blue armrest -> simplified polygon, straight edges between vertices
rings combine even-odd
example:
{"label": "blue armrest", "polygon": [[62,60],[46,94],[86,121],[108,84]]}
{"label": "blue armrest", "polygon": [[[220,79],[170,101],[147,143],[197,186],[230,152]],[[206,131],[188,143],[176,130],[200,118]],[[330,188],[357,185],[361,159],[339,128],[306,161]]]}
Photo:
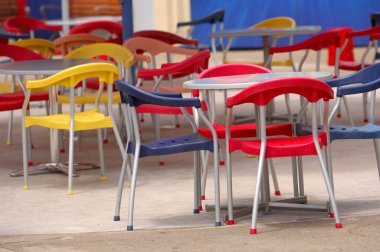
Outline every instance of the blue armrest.
{"label": "blue armrest", "polygon": [[377,80],[367,83],[357,83],[349,85],[338,87],[337,92],[337,96],[340,97],[347,95],[357,94],[369,92],[378,89],[380,86],[380,79],[377,79]]}
{"label": "blue armrest", "polygon": [[218,22],[216,21],[223,22],[224,18],[224,11],[225,10],[221,9],[219,10],[218,10],[205,17],[195,20],[185,22],[181,22],[177,23],[177,28],[184,26],[192,26],[205,23],[210,23],[212,24]]}
{"label": "blue armrest", "polygon": [[161,93],[161,95],[157,95],[157,93],[151,92],[147,92],[125,82],[117,79],[116,83],[116,87],[119,91],[123,92],[122,97],[123,97],[122,102],[128,102],[130,106],[134,106],[137,107],[144,104],[151,104],[164,106],[177,107],[190,107],[201,108],[201,103],[198,98],[183,98],[179,97],[175,92],[174,94],[168,93]]}

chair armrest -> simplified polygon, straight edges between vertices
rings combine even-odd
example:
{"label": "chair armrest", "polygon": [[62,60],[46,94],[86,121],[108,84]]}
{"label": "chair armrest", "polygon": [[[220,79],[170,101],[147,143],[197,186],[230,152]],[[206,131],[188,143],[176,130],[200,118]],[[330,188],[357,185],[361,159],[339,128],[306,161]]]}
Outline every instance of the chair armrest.
{"label": "chair armrest", "polygon": [[201,101],[197,98],[176,98],[172,96],[179,95],[175,93],[169,97],[168,93],[162,93],[162,95],[158,95],[153,92],[147,92],[118,79],[116,82],[116,87],[119,91],[123,92],[124,99],[123,100],[124,102],[128,102],[130,106],[137,107],[144,104],[151,104],[164,106],[177,107],[190,107],[201,108]]}
{"label": "chair armrest", "polygon": [[359,94],[369,92],[378,89],[380,86],[380,79],[367,83],[352,83],[354,84],[338,87],[337,92],[337,97],[341,97],[346,95]]}
{"label": "chair armrest", "polygon": [[209,15],[205,17],[198,19],[190,21],[184,22],[178,22],[177,24],[177,28],[185,26],[192,26],[205,23],[210,23],[212,24],[218,22],[223,22],[224,18],[224,10],[220,9]]}

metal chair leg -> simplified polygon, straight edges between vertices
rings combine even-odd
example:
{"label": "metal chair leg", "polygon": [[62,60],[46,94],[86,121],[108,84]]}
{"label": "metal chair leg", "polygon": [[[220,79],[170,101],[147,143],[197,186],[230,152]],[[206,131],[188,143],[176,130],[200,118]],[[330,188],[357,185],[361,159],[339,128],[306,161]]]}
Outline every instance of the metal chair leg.
{"label": "metal chair leg", "polygon": [[275,195],[279,196],[280,194],[281,196],[281,192],[279,188],[277,177],[274,165],[272,159],[269,159],[270,170],[272,178],[275,191]]}
{"label": "metal chair leg", "polygon": [[12,145],[12,137],[13,121],[13,111],[10,111],[9,113],[8,128],[8,132],[6,145]]}
{"label": "metal chair leg", "polygon": [[102,133],[102,129],[97,129],[98,146],[99,154],[100,169],[101,173],[101,181],[106,181],[107,179],[105,175],[105,170],[104,155]]}
{"label": "metal chair leg", "polygon": [[374,146],[375,150],[377,165],[378,166],[379,178],[380,180],[380,154],[378,142],[378,139],[373,139]]}
{"label": "metal chair leg", "polygon": [[[114,221],[119,221],[120,219],[120,213],[121,201],[124,184],[125,178],[127,174],[127,172],[130,173],[127,170],[127,165],[129,161],[129,156],[127,152],[128,146],[126,147],[125,156],[123,160],[120,176],[119,181],[117,192],[116,202],[114,218]],[[130,174],[128,174],[129,175],[130,177]]]}
{"label": "metal chair leg", "polygon": [[134,155],[133,166],[132,179],[131,183],[130,198],[128,216],[128,220],[127,231],[133,231],[133,217],[134,205],[135,193],[137,176],[139,159],[140,148],[139,144],[136,148]]}
{"label": "metal chair leg", "polygon": [[[68,171],[68,186],[67,195],[72,195],[73,193],[72,189],[73,179],[73,164],[74,146],[74,130],[70,130],[69,135],[69,152]],[[72,128],[74,128],[73,126]]]}
{"label": "metal chair leg", "polygon": [[254,199],[253,203],[252,214],[252,222],[250,232],[250,234],[256,234],[257,232],[256,225],[257,227],[258,204],[259,206],[259,197],[261,186],[262,179],[264,166],[265,160],[265,153],[262,152],[264,152],[265,146],[261,148],[261,152],[259,158],[259,162],[257,176],[255,191]]}

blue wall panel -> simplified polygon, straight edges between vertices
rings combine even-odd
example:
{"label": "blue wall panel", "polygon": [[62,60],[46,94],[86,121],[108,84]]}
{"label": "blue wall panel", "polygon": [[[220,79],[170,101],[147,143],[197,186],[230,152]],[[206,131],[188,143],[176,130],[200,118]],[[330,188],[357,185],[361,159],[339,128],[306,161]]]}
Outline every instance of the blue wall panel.
{"label": "blue wall panel", "polygon": [[[200,18],[209,14],[218,9],[225,9],[225,29],[246,28],[260,21],[271,17],[280,16],[288,16],[294,18],[298,25],[321,25],[323,31],[331,27],[351,27],[354,29],[362,29],[370,27],[370,14],[374,12],[380,12],[380,0],[374,0],[296,0],[234,0],[207,0],[191,0],[192,19]],[[261,47],[261,38],[240,38],[233,41],[232,48]],[[194,31],[194,37],[198,39],[203,44],[210,44],[209,33],[212,31],[210,25],[202,25],[196,27]],[[355,45],[366,45],[368,40],[363,38],[355,40]],[[305,39],[308,36],[296,36],[295,42]]]}

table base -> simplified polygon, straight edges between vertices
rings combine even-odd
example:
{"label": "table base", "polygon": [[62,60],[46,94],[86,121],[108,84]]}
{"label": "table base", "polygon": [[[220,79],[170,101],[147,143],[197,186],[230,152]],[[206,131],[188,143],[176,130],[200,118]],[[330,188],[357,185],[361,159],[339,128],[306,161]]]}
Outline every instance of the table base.
{"label": "table base", "polygon": [[[28,175],[36,175],[52,173],[62,173],[66,175],[68,175],[68,167],[66,162],[65,164],[59,163],[43,163],[45,164],[40,164],[36,166],[30,167],[28,169]],[[74,166],[73,173],[73,177],[79,177],[78,170],[94,169],[97,169],[101,166],[90,163],[75,163]],[[10,174],[11,177],[16,177],[23,176],[24,174],[23,170],[19,170],[11,173]],[[80,168],[77,167],[82,167]]]}

